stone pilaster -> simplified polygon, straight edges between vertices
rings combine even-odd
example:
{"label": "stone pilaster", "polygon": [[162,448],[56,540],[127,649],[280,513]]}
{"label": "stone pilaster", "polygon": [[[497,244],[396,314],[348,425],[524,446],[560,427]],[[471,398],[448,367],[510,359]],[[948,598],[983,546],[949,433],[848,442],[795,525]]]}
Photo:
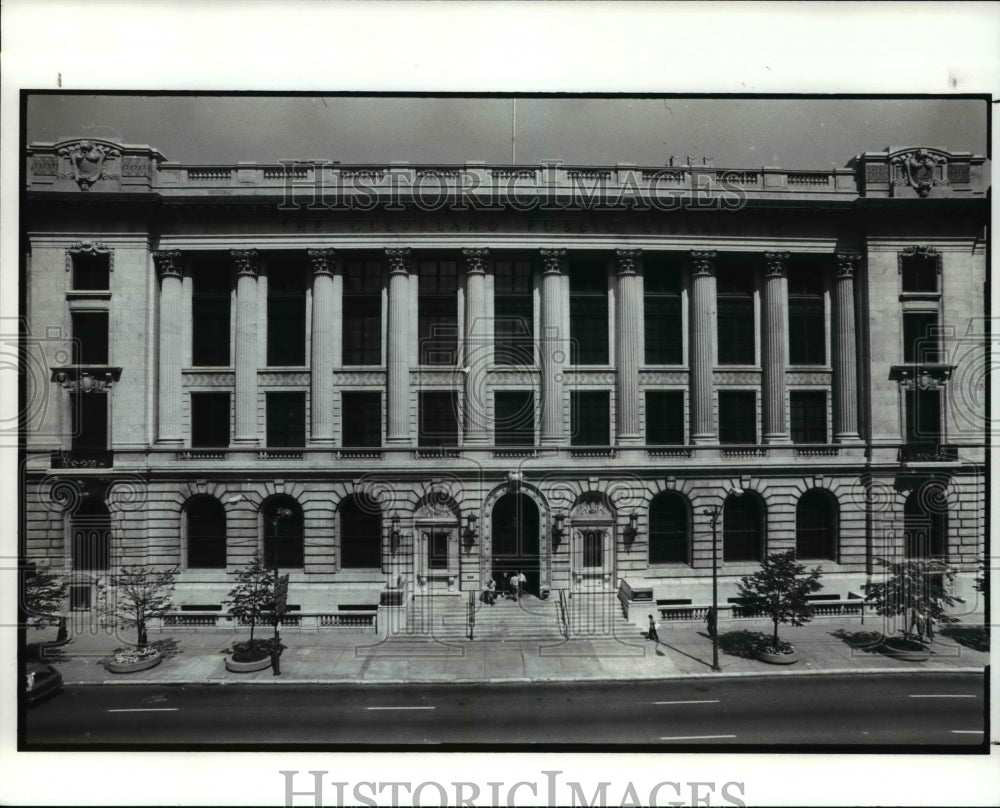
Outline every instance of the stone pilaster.
{"label": "stone pilaster", "polygon": [[411,252],[409,248],[385,249],[389,273],[387,343],[387,413],[386,424],[387,444],[392,445],[409,445],[411,441],[409,430],[409,372],[410,368],[409,319],[409,274],[411,267]]}
{"label": "stone pilaster", "polygon": [[488,250],[484,248],[470,248],[462,250],[466,264],[465,310],[464,335],[465,401],[464,412],[465,444],[485,444],[489,442],[487,373],[492,361],[492,336],[491,319],[486,314],[486,270]]}
{"label": "stone pilaster", "polygon": [[257,413],[258,334],[257,329],[258,307],[258,288],[257,281],[260,270],[259,252],[253,249],[243,250],[230,250],[236,281],[235,373],[235,424],[234,445],[255,445],[259,443]]}
{"label": "stone pilaster", "polygon": [[311,443],[330,446],[334,441],[334,395],[333,372],[337,344],[339,337],[338,329],[339,319],[336,315],[336,303],[338,296],[337,281],[342,279],[337,277],[337,265],[335,251],[331,249],[309,249],[308,253],[313,274],[311,326],[311,360],[310,371],[311,393]]}
{"label": "stone pilaster", "polygon": [[857,253],[838,253],[834,308],[835,312],[833,340],[834,441],[838,443],[854,443],[860,441],[858,425],[858,394],[856,326],[855,317],[854,284],[855,271],[862,257]]}
{"label": "stone pilaster", "polygon": [[765,263],[764,306],[762,327],[763,337],[763,363],[762,386],[764,426],[763,442],[770,444],[790,443],[790,438],[786,399],[786,374],[788,363],[788,299],[787,268],[789,252],[764,252]]}
{"label": "stone pilaster", "polygon": [[713,414],[713,370],[715,363],[715,338],[717,314],[715,264],[715,251],[691,251],[691,307],[689,320],[690,334],[690,381],[691,443],[696,444],[713,444],[719,442]]}
{"label": "stone pilaster", "polygon": [[183,441],[181,428],[183,321],[183,271],[182,254],[178,251],[153,252],[153,261],[160,280],[159,317],[159,375],[157,444],[181,445]]}
{"label": "stone pilaster", "polygon": [[541,254],[543,265],[540,354],[541,376],[541,443],[551,445],[563,443],[565,436],[563,420],[563,370],[569,359],[569,335],[564,333],[562,327],[562,277],[565,269],[566,249],[542,249]]}
{"label": "stone pilaster", "polygon": [[617,442],[624,445],[642,443],[639,420],[639,388],[640,326],[643,315],[643,306],[640,274],[642,255],[641,250],[631,249],[616,250],[617,264],[617,279],[615,337],[617,409]]}

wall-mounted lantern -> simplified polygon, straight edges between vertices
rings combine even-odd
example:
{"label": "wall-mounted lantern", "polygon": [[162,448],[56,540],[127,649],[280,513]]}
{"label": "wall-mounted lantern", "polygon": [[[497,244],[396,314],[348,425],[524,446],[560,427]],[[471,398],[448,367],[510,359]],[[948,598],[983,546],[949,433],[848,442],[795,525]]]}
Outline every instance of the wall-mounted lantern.
{"label": "wall-mounted lantern", "polygon": [[628,526],[622,532],[627,543],[633,543],[638,533],[638,515],[634,512],[630,514]]}
{"label": "wall-mounted lantern", "polygon": [[390,540],[390,546],[391,554],[395,556],[398,550],[400,542],[400,532],[399,527],[400,521],[398,515],[394,513],[391,518],[391,527],[389,536]]}
{"label": "wall-mounted lantern", "polygon": [[478,536],[477,525],[478,518],[475,514],[470,513],[467,518],[467,526],[464,534],[466,545],[470,547],[474,545]]}
{"label": "wall-mounted lantern", "polygon": [[559,546],[565,534],[563,526],[565,515],[561,513],[555,514],[553,519],[554,525],[551,531],[551,536],[554,550]]}

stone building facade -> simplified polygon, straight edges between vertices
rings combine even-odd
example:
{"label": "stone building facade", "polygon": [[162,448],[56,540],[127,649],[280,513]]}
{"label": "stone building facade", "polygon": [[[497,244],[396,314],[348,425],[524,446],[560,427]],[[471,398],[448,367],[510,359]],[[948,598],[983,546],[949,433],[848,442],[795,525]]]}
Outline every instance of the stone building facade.
{"label": "stone building facade", "polygon": [[236,569],[258,552],[290,574],[289,603],[320,626],[353,609],[480,591],[489,577],[520,568],[538,596],[601,592],[627,600],[650,595],[664,606],[708,603],[715,536],[723,601],[768,552],[789,549],[824,571],[825,593],[850,600],[886,557],[934,556],[959,570],[956,588],[967,598],[984,547],[987,167],[982,157],[927,148],[865,152],[836,170],[723,169],[671,160],[667,166],[343,165],[331,162],[190,166],[173,163],[150,147],[75,140],[29,146],[23,211],[26,447],[23,474],[23,553],[73,574],[70,609],[86,614],[97,582],[118,564],[179,565],[176,607],[194,623],[220,609]]}

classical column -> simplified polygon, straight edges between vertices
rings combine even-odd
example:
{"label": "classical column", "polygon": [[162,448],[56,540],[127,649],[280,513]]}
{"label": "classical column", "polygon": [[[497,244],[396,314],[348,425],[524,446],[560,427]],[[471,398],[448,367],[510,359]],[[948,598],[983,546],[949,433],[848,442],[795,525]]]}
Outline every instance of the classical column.
{"label": "classical column", "polygon": [[838,253],[834,308],[835,312],[833,341],[834,439],[837,443],[860,442],[858,424],[858,392],[854,290],[854,275],[861,258],[859,253]]}
{"label": "classical column", "polygon": [[410,346],[408,338],[409,287],[408,276],[411,265],[411,252],[409,248],[385,249],[389,270],[387,344],[387,443],[391,445],[410,445],[409,420],[409,392]]}
{"label": "classical column", "polygon": [[562,304],[561,283],[566,257],[566,249],[542,249],[541,254],[543,265],[540,354],[541,376],[541,444],[560,444],[564,440],[563,407],[563,369],[569,360],[569,335],[562,332]]}
{"label": "classical column", "polygon": [[236,279],[235,391],[235,425],[234,444],[253,445],[258,444],[257,401],[258,339],[257,327],[258,307],[257,280],[260,268],[259,252],[253,249],[234,249],[230,251]]}
{"label": "classical column", "polygon": [[159,322],[159,374],[157,443],[181,445],[183,441],[181,429],[183,320],[183,271],[182,256],[179,251],[161,251],[153,253],[153,261],[160,279]]}
{"label": "classical column", "polygon": [[641,249],[620,249],[616,251],[617,263],[617,283],[615,333],[617,409],[617,443],[622,444],[637,444],[642,442],[639,423],[639,362],[640,352],[639,337],[643,314],[643,305],[639,272],[641,264]]}
{"label": "classical column", "polygon": [[488,250],[484,248],[470,248],[462,250],[466,263],[464,336],[465,404],[464,411],[465,443],[484,444],[489,442],[487,413],[488,409],[487,372],[491,362],[492,346],[491,321],[485,309],[486,295],[486,267]]}
{"label": "classical column", "polygon": [[696,444],[710,444],[719,442],[713,416],[713,386],[714,350],[717,313],[716,302],[715,251],[691,251],[691,303],[689,320],[690,334],[690,379],[691,443]]}
{"label": "classical column", "polygon": [[313,273],[311,327],[311,364],[310,371],[311,393],[311,442],[318,444],[332,444],[334,440],[334,393],[333,370],[339,323],[335,309],[337,294],[335,275],[337,269],[335,251],[331,249],[309,249],[308,253]]}
{"label": "classical column", "polygon": [[763,327],[763,371],[762,384],[764,431],[763,442],[770,444],[790,442],[786,400],[786,373],[788,362],[788,301],[787,268],[789,252],[764,252],[765,268]]}

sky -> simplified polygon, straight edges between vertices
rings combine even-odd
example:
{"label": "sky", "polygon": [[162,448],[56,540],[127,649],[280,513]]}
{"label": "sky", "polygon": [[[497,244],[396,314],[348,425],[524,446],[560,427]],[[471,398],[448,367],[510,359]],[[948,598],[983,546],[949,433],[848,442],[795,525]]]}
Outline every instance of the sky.
{"label": "sky", "polygon": [[468,161],[508,164],[558,160],[568,164],[667,164],[671,155],[711,156],[716,167],[779,167],[790,169],[841,167],[856,154],[892,146],[926,146],[984,154],[987,148],[986,100],[953,98],[895,99],[633,97],[629,98],[438,97],[316,96],[307,97],[87,95],[29,95],[26,107],[26,136],[28,143],[75,137],[92,137],[157,147],[168,160],[184,163],[276,162],[285,159],[321,159],[352,163],[461,163]]}

